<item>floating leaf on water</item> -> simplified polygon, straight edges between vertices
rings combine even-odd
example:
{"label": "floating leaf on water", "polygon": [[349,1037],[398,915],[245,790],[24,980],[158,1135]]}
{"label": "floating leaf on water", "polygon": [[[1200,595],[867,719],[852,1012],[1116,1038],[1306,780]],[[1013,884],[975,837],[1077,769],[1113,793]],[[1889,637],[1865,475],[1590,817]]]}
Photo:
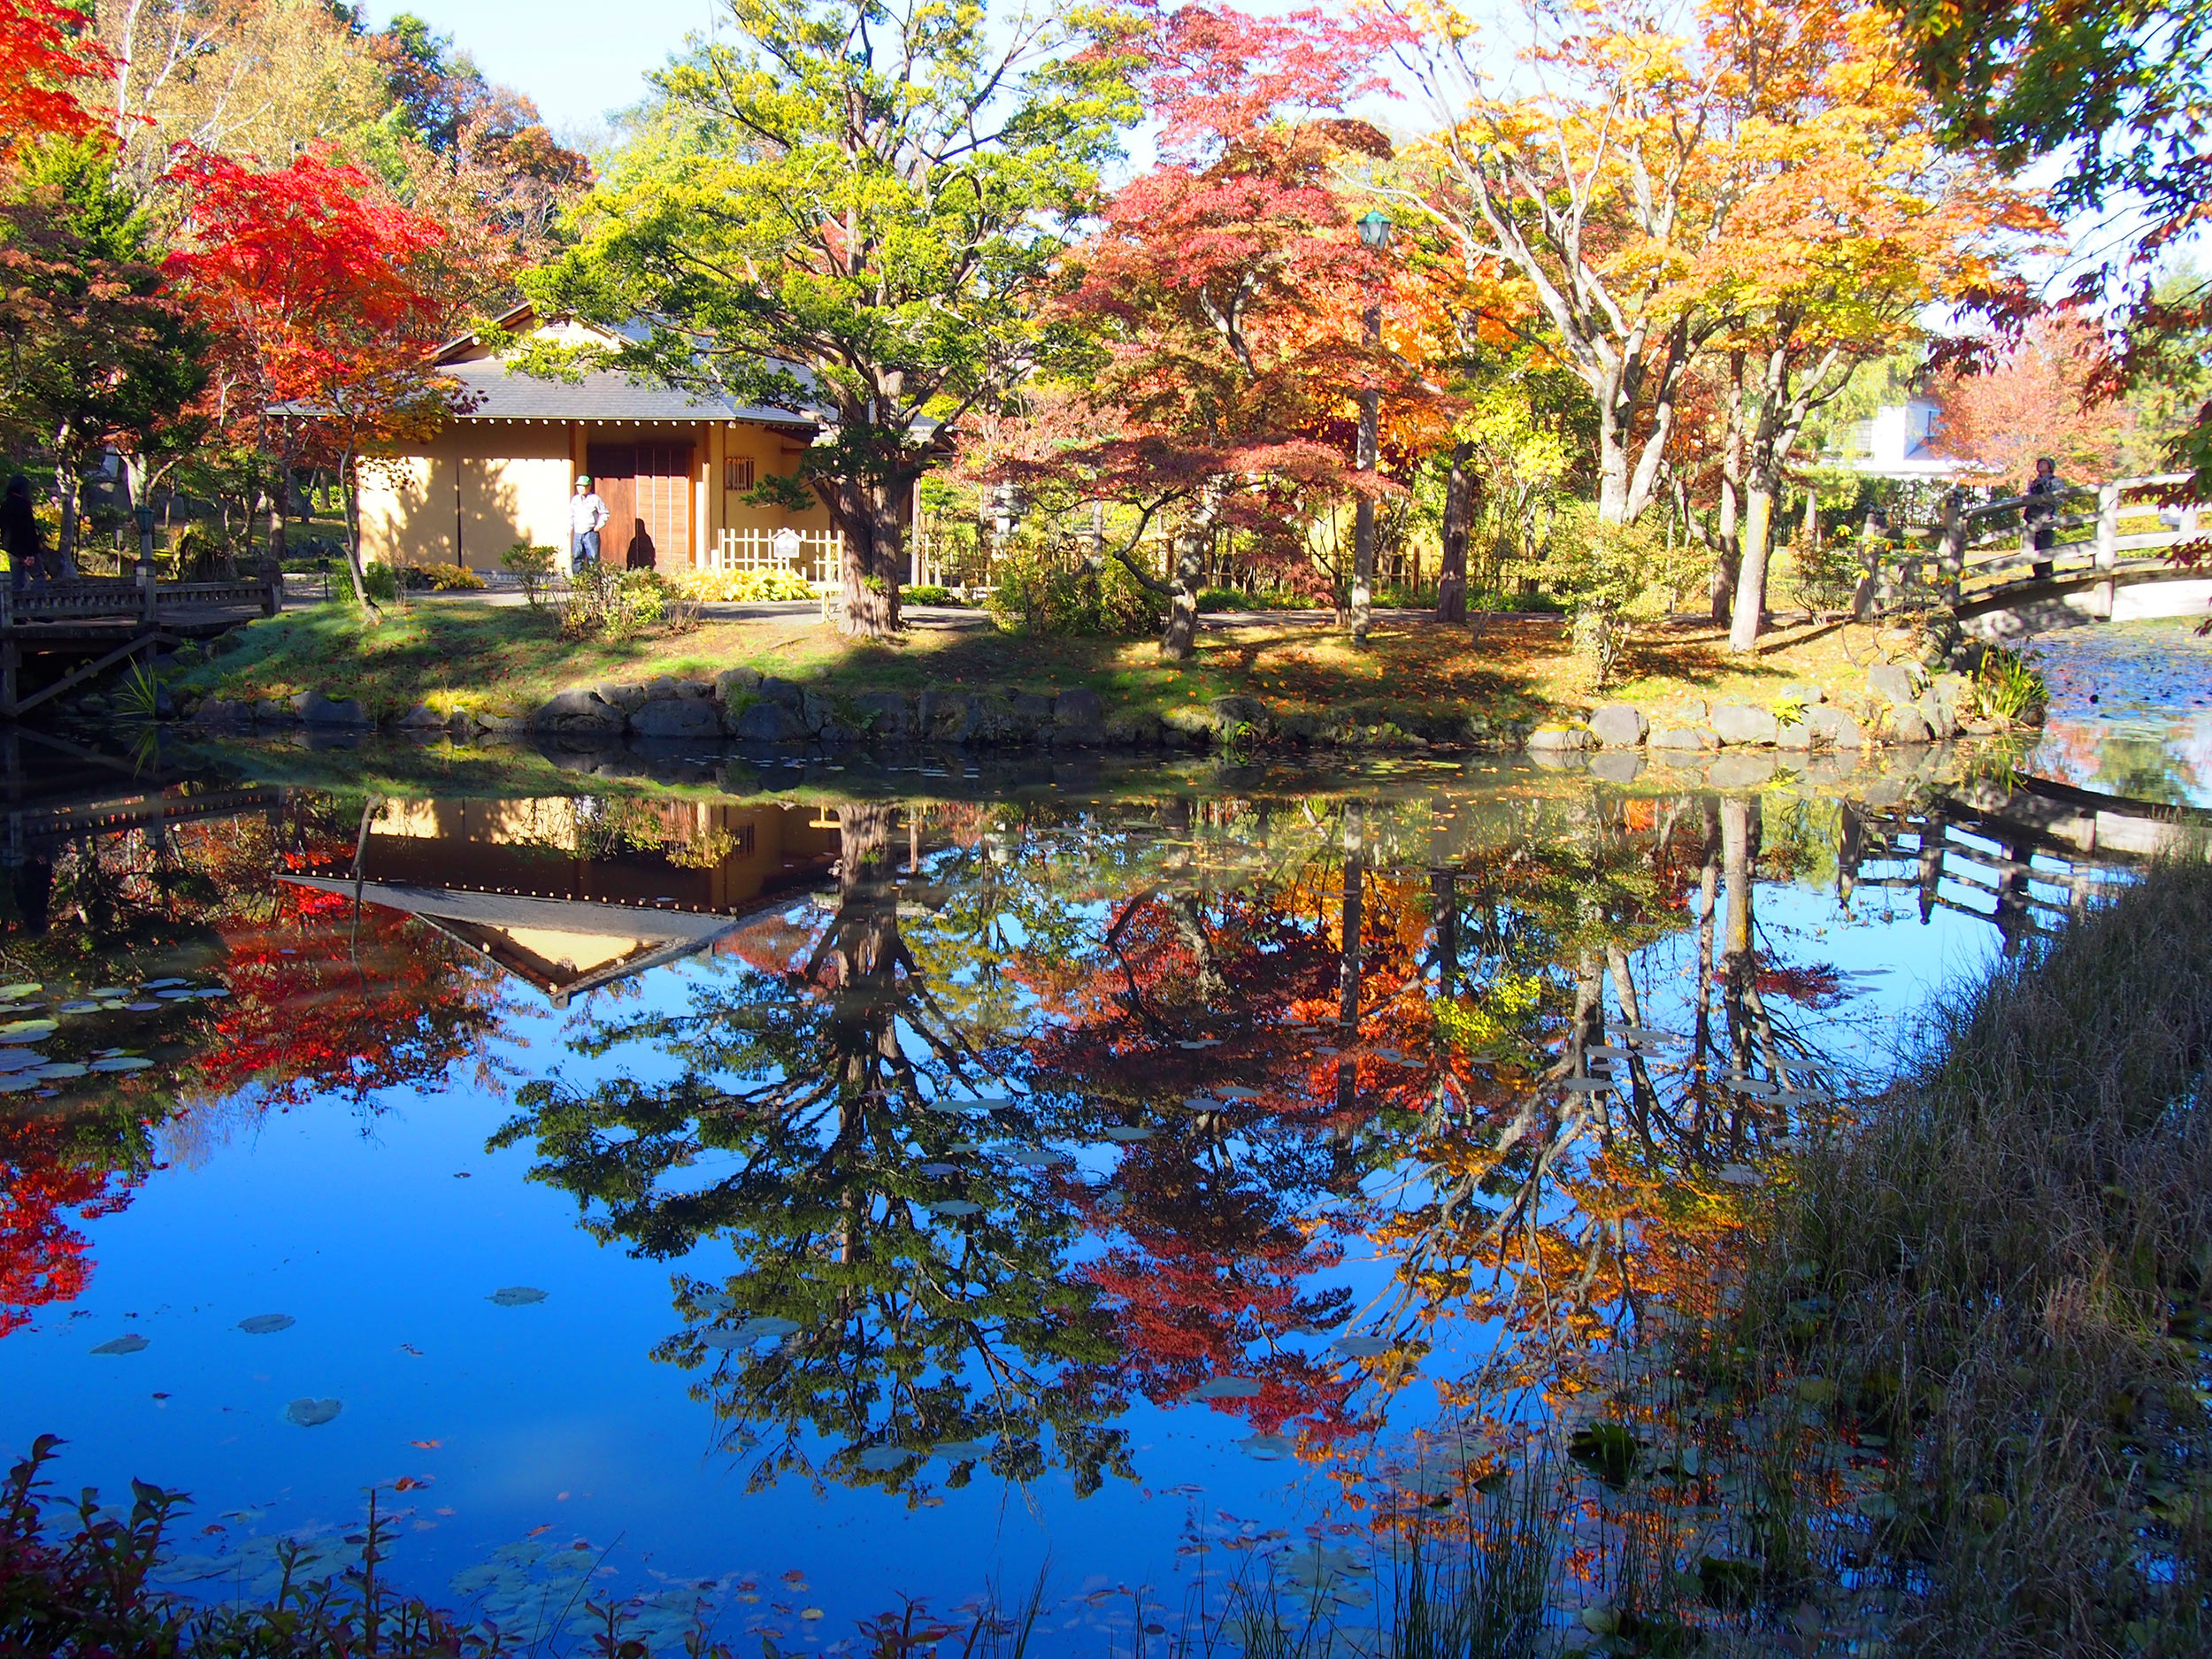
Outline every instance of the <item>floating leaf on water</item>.
{"label": "floating leaf on water", "polygon": [[1260,1092],[1249,1087],[1240,1086],[1224,1086],[1217,1088],[1215,1093],[1224,1100],[1253,1101],[1262,1098]]}
{"label": "floating leaf on water", "polygon": [[1724,1087],[1732,1092],[1756,1098],[1770,1097],[1779,1094],[1778,1087],[1770,1082],[1754,1079],[1731,1079],[1725,1080]]}
{"label": "floating leaf on water", "polygon": [[1199,1050],[1219,1045],[1219,1040],[1209,1038],[1179,1041],[1178,1046],[1186,1050]]}
{"label": "floating leaf on water", "polygon": [[13,1020],[0,1025],[0,1043],[19,1043],[35,1041],[58,1030],[58,1022],[50,1018]]}
{"label": "floating leaf on water", "polygon": [[1569,1443],[1569,1455],[1610,1486],[1624,1486],[1640,1466],[1644,1444],[1623,1424],[1601,1422],[1587,1425],[1574,1434]]}
{"label": "floating leaf on water", "polygon": [[942,1441],[932,1448],[932,1455],[956,1462],[975,1459],[987,1455],[991,1449],[990,1443],[975,1440]]}
{"label": "floating leaf on water", "polygon": [[197,993],[188,989],[165,989],[157,993],[157,997],[165,1001],[191,1000],[196,998]]}
{"label": "floating leaf on water", "polygon": [[231,993],[228,987],[216,987],[200,989],[191,994],[203,1000],[216,999],[228,996]]}
{"label": "floating leaf on water", "polygon": [[1286,1437],[1278,1434],[1257,1434],[1237,1442],[1238,1448],[1250,1456],[1261,1461],[1279,1461],[1294,1449],[1292,1441]]}
{"label": "floating leaf on water", "polygon": [[26,1071],[0,1077],[0,1093],[11,1093],[29,1091],[38,1087],[41,1082],[35,1071]]}
{"label": "floating leaf on water", "polygon": [[237,1328],[242,1332],[252,1334],[273,1333],[288,1328],[296,1323],[293,1316],[283,1314],[265,1314],[246,1317],[238,1322]]}
{"label": "floating leaf on water", "polygon": [[[129,987],[106,987],[89,989],[85,994],[88,998],[102,999],[126,997],[131,994]],[[7,991],[0,989],[0,997],[8,995]]]}
{"label": "floating leaf on water", "polygon": [[511,1307],[540,1303],[547,1299],[548,1293],[541,1288],[517,1286],[500,1288],[487,1298],[501,1307]]}
{"label": "floating leaf on water", "polygon": [[111,999],[101,1002],[97,1006],[104,1010],[127,1010],[128,1004],[121,1000]]}
{"label": "floating leaf on water", "polygon": [[165,977],[144,981],[140,988],[147,990],[157,990],[164,987],[185,986],[188,982],[185,979],[175,977]]}
{"label": "floating leaf on water", "polygon": [[1572,1093],[1593,1094],[1614,1091],[1616,1085],[1611,1079],[1591,1077],[1571,1077],[1560,1080],[1560,1087]]}
{"label": "floating leaf on water", "polygon": [[1375,1357],[1387,1352],[1394,1345],[1391,1340],[1381,1335],[1346,1335],[1331,1345],[1335,1350],[1349,1357],[1359,1358]]}
{"label": "floating leaf on water", "polygon": [[85,1076],[88,1069],[85,1064],[71,1062],[56,1062],[41,1065],[31,1076],[40,1080],[50,1081],[73,1079]]}
{"label": "floating leaf on water", "polygon": [[1616,1046],[1601,1044],[1586,1046],[1585,1055],[1592,1058],[1612,1060],[1625,1060],[1632,1057],[1633,1050]]}
{"label": "floating leaf on water", "polygon": [[933,1162],[921,1164],[918,1172],[925,1176],[938,1178],[957,1173],[960,1166],[940,1162]]}
{"label": "floating leaf on water", "polygon": [[1113,1141],[1127,1143],[1145,1141],[1153,1137],[1154,1132],[1148,1127],[1130,1125],[1112,1125],[1105,1128],[1102,1132],[1106,1138]]}
{"label": "floating leaf on water", "polygon": [[735,1311],[733,1298],[725,1292],[717,1290],[706,1290],[697,1293],[693,1298],[695,1304],[703,1310],[719,1315],[726,1315]]}
{"label": "floating leaf on water", "polygon": [[751,1346],[750,1342],[740,1331],[724,1328],[715,1328],[699,1332],[699,1339],[705,1346],[726,1351]]}
{"label": "floating leaf on water", "polygon": [[0,987],[0,1000],[11,1001],[36,995],[43,989],[41,982],[17,982]]}
{"label": "floating leaf on water", "polygon": [[96,1059],[90,1063],[89,1070],[94,1072],[104,1073],[125,1072],[150,1068],[153,1063],[142,1057],[127,1056],[117,1056]]}
{"label": "floating leaf on water", "polygon": [[1403,1053],[1398,1049],[1386,1048],[1378,1048],[1371,1050],[1375,1056],[1394,1064],[1409,1064]]}
{"label": "floating leaf on water", "polygon": [[801,1328],[798,1322],[780,1316],[756,1316],[739,1328],[738,1334],[749,1342],[767,1338],[782,1338],[795,1333]]}
{"label": "floating leaf on water", "polygon": [[333,1420],[342,1412],[342,1402],[336,1399],[317,1399],[303,1397],[290,1402],[284,1409],[285,1420],[299,1426],[310,1428],[324,1425]]}
{"label": "floating leaf on water", "polygon": [[127,1355],[141,1351],[149,1346],[149,1340],[141,1334],[132,1333],[104,1342],[93,1348],[90,1352],[96,1355]]}
{"label": "floating leaf on water", "polygon": [[1186,1109],[1200,1111],[1217,1110],[1225,1103],[1216,1097],[1206,1095],[1194,1095],[1184,1099],[1181,1103]]}
{"label": "floating leaf on water", "polygon": [[917,1453],[894,1447],[873,1447],[862,1451],[856,1460],[858,1468],[870,1472],[888,1472],[903,1467],[916,1460]]}
{"label": "floating leaf on water", "polygon": [[1049,1148],[1023,1148],[1013,1155],[1011,1161],[1026,1168],[1043,1169],[1062,1166],[1072,1162],[1066,1155]]}
{"label": "floating leaf on water", "polygon": [[927,1102],[928,1110],[949,1115],[967,1115],[972,1110],[972,1102],[956,1100],[940,1099]]}
{"label": "floating leaf on water", "polygon": [[127,1004],[127,1011],[158,1011],[164,1005],[157,1002],[135,1002]]}
{"label": "floating leaf on water", "polygon": [[961,1199],[949,1199],[927,1202],[923,1207],[941,1217],[963,1217],[980,1213],[983,1206],[972,1201]]}
{"label": "floating leaf on water", "polygon": [[1193,1400],[1238,1399],[1255,1397],[1261,1393],[1261,1385],[1254,1379],[1237,1377],[1217,1377],[1191,1390],[1187,1397]]}
{"label": "floating leaf on water", "polygon": [[1337,1047],[1327,1045],[1316,1045],[1313,1051],[1317,1055],[1334,1056],[1339,1055],[1340,1051]]}
{"label": "floating leaf on water", "polygon": [[1725,1183],[1737,1186],[1751,1186],[1759,1184],[1763,1179],[1758,1171],[1742,1164],[1732,1163],[1722,1165],[1717,1172],[1717,1179]]}
{"label": "floating leaf on water", "polygon": [[30,1071],[46,1063],[46,1057],[35,1048],[27,1046],[0,1048],[0,1073]]}

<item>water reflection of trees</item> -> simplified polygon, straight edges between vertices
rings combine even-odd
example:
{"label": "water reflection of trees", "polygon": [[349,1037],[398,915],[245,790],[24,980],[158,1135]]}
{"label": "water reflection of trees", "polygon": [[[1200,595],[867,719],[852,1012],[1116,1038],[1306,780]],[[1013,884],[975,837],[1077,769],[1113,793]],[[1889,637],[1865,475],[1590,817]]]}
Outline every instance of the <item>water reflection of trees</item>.
{"label": "water reflection of trees", "polygon": [[[1064,1460],[1086,1490],[1127,1460],[1116,1419],[1131,1396],[1207,1402],[1317,1452],[1371,1424],[1362,1383],[1392,1377],[1452,1318],[1496,1322],[1501,1385],[1554,1373],[1706,1272],[1733,1224],[1736,1179],[1808,1101],[1817,1061],[1795,1009],[1833,987],[1762,952],[1753,910],[1764,818],[1755,800],[1627,801],[1601,791],[1580,802],[1263,803],[1177,799],[1113,810],[973,809],[931,825],[878,803],[838,808],[844,849],[835,895],[749,964],[695,989],[683,1011],[603,1019],[579,1046],[603,1064],[623,1042],[649,1041],[685,1068],[674,1084],[533,1085],[499,1143],[534,1142],[540,1178],[575,1193],[595,1236],[676,1263],[711,1244],[735,1253],[726,1279],[679,1279],[683,1329],[661,1353],[697,1371],[727,1448],[755,1455],[757,1479],[807,1465],[810,1431],[833,1448],[818,1473],[911,1486],[934,1447],[1014,1474]],[[1696,975],[1676,1047],[1639,1035],[1658,1015],[1649,978],[1659,945]],[[1361,1325],[1340,1270],[1351,1240],[1378,1243],[1394,1258],[1395,1288]],[[1798,859],[1832,826],[1793,822],[1768,861]],[[1094,1176],[1039,1165],[1079,1141]],[[1001,1101],[986,1120],[942,1109],[973,1097]]]}

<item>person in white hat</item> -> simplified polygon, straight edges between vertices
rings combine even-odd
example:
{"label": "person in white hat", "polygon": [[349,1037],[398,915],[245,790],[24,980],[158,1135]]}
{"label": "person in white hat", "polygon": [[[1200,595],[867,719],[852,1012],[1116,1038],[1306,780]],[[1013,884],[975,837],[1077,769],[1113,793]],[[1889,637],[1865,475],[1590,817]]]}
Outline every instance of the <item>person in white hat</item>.
{"label": "person in white hat", "polygon": [[607,507],[594,488],[594,480],[588,475],[580,475],[575,481],[575,491],[570,504],[572,572],[598,564],[600,555],[601,533],[610,518]]}

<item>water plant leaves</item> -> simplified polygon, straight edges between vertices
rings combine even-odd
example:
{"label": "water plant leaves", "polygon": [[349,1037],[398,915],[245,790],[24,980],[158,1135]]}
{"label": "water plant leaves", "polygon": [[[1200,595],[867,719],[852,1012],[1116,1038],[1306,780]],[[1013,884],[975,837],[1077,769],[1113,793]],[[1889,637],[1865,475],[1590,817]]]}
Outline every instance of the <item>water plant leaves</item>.
{"label": "water plant leaves", "polygon": [[872,1447],[861,1452],[855,1462],[859,1468],[869,1472],[888,1472],[904,1467],[915,1460],[917,1454],[907,1449],[895,1447]]}
{"label": "water plant leaves", "polygon": [[738,1334],[748,1342],[769,1337],[782,1338],[798,1331],[801,1327],[798,1322],[780,1316],[756,1316],[739,1328]]}
{"label": "water plant leaves", "polygon": [[1031,1148],[1017,1151],[1012,1156],[1012,1162],[1027,1168],[1045,1169],[1061,1166],[1072,1162],[1064,1154],[1048,1148]]}
{"label": "water plant leaves", "polygon": [[1717,1172],[1717,1179],[1724,1183],[1736,1186],[1752,1186],[1759,1184],[1763,1179],[1757,1170],[1740,1164],[1732,1163],[1722,1165]]}
{"label": "water plant leaves", "polygon": [[89,1064],[89,1071],[99,1073],[117,1073],[149,1069],[154,1063],[142,1057],[126,1056],[99,1057]]}
{"label": "water plant leaves", "polygon": [[309,1428],[322,1425],[334,1419],[342,1411],[342,1402],[334,1398],[318,1400],[311,1397],[303,1397],[289,1402],[284,1411],[285,1419],[299,1427]]}
{"label": "water plant leaves", "polygon": [[972,1201],[958,1199],[930,1201],[923,1206],[939,1216],[956,1217],[972,1216],[980,1212],[983,1206]]}
{"label": "water plant leaves", "polygon": [[1370,1334],[1366,1335],[1349,1335],[1338,1339],[1332,1346],[1336,1351],[1354,1358],[1375,1357],[1386,1352],[1394,1346],[1389,1338]]}
{"label": "water plant leaves", "polygon": [[85,1076],[88,1068],[85,1064],[74,1062],[53,1062],[40,1066],[31,1076],[45,1081],[73,1079]]}
{"label": "water plant leaves", "polygon": [[932,1448],[932,1454],[955,1462],[972,1460],[987,1455],[991,1448],[988,1443],[976,1440],[954,1440],[941,1442]]}
{"label": "water plant leaves", "polygon": [[1112,1125],[1105,1128],[1102,1133],[1110,1141],[1125,1143],[1142,1141],[1153,1138],[1154,1132],[1148,1127],[1130,1125]]}
{"label": "water plant leaves", "polygon": [[149,1346],[149,1340],[141,1334],[132,1333],[111,1340],[94,1347],[90,1351],[96,1355],[127,1355],[141,1351]]}
{"label": "water plant leaves", "polygon": [[918,1172],[928,1177],[940,1178],[958,1172],[959,1165],[939,1162],[920,1164]]}
{"label": "water plant leaves", "polygon": [[147,990],[157,990],[164,987],[185,986],[188,981],[181,978],[174,977],[165,977],[144,981],[140,988]]}
{"label": "water plant leaves", "polygon": [[58,1029],[58,1021],[50,1018],[16,1019],[0,1025],[0,1043],[19,1043],[37,1041]]}
{"label": "water plant leaves", "polygon": [[297,1322],[293,1317],[286,1314],[265,1314],[247,1317],[238,1322],[237,1328],[242,1332],[252,1334],[265,1334],[276,1333],[289,1328]]}
{"label": "water plant leaves", "polygon": [[1603,1422],[1588,1425],[1578,1431],[1569,1442],[1569,1455],[1609,1486],[1622,1487],[1633,1477],[1642,1460],[1642,1444],[1624,1424]]}
{"label": "water plant leaves", "polygon": [[17,982],[0,987],[0,1000],[12,1001],[36,995],[43,989],[41,982]]}
{"label": "water plant leaves", "polygon": [[500,1306],[508,1307],[534,1304],[544,1302],[549,1294],[546,1291],[535,1287],[517,1286],[500,1288],[493,1293],[487,1298]]}
{"label": "water plant leaves", "polygon": [[1279,1461],[1293,1450],[1293,1442],[1286,1437],[1278,1434],[1266,1433],[1251,1436],[1237,1442],[1238,1448],[1247,1455],[1261,1461]]}

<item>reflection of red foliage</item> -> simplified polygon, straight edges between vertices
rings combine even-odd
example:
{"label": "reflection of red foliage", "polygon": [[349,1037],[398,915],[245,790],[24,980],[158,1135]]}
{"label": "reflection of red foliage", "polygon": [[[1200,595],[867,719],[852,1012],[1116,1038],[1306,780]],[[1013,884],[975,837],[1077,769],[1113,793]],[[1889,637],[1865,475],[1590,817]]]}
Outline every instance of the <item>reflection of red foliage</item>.
{"label": "reflection of red foliage", "polygon": [[123,1209],[137,1182],[133,1176],[77,1161],[71,1154],[68,1120],[57,1118],[26,1118],[12,1113],[0,1114],[0,1337],[29,1322],[29,1310],[51,1302],[71,1301],[83,1290],[89,1267],[86,1240],[64,1215],[73,1210],[79,1219],[92,1219]]}
{"label": "reflection of red foliage", "polygon": [[1763,996],[1780,996],[1809,1009],[1824,1010],[1839,1006],[1854,993],[1844,985],[1837,970],[1828,966],[1761,966],[1755,976],[1755,988]]}
{"label": "reflection of red foliage", "polygon": [[194,1088],[205,1094],[227,1094],[254,1081],[295,1102],[326,1089],[359,1100],[384,1087],[434,1082],[453,1062],[473,1051],[497,1012],[497,975],[470,962],[401,915],[364,905],[356,929],[348,895],[279,883],[266,918],[219,920],[232,995],[217,1005],[213,1041],[194,1061]]}

